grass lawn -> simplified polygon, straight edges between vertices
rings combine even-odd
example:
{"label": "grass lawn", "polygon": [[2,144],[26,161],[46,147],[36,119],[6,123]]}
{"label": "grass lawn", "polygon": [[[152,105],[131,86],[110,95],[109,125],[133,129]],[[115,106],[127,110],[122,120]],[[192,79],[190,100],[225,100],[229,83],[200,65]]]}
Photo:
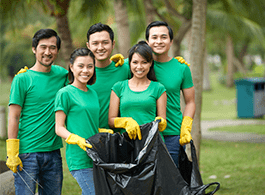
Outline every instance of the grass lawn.
{"label": "grass lawn", "polygon": [[1,96],[0,101],[0,105],[5,106],[7,106],[9,100],[9,96],[11,84],[10,82],[5,82],[3,80],[0,84],[0,92]]}
{"label": "grass lawn", "polygon": [[[200,169],[204,184],[212,182],[217,181],[221,184],[221,189],[215,194],[220,195],[244,195],[265,194],[265,154],[261,151],[265,151],[265,144],[261,144],[236,142],[224,142],[209,140],[202,140],[201,144],[200,159]],[[216,179],[210,179],[209,176],[216,175]]]}
{"label": "grass lawn", "polygon": [[265,129],[264,125],[241,125],[237,126],[228,126],[220,127],[210,128],[209,131],[217,131],[232,132],[249,133],[261,134],[265,134]]}
{"label": "grass lawn", "polygon": [[61,151],[63,162],[63,183],[62,194],[65,195],[81,194],[82,192],[82,191],[77,182],[71,174],[67,166],[65,155],[66,146],[65,145],[65,141],[63,141],[64,146],[65,147],[61,149]]}
{"label": "grass lawn", "polygon": [[212,90],[210,91],[205,91],[203,92],[202,101],[202,105],[201,120],[207,120],[226,119],[235,119],[237,118],[236,97],[236,91],[235,87],[231,88],[227,88],[219,83],[218,84],[217,78],[217,74],[213,73],[210,78],[211,78],[211,84]]}

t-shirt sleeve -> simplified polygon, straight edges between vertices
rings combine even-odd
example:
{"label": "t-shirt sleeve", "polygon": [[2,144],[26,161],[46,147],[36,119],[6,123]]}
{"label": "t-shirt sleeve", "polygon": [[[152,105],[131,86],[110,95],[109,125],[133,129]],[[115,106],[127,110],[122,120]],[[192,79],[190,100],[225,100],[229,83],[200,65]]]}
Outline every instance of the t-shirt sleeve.
{"label": "t-shirt sleeve", "polygon": [[[16,75],[13,80],[11,85],[10,96],[9,103],[8,105],[16,104],[22,107],[23,107],[26,95],[27,89],[27,83],[25,75]],[[25,74],[24,72],[23,74]]]}
{"label": "t-shirt sleeve", "polygon": [[185,89],[188,88],[193,87],[193,84],[191,72],[189,67],[187,66],[186,65],[183,73],[183,81],[181,87],[181,89]]}
{"label": "t-shirt sleeve", "polygon": [[165,91],[166,93],[166,90],[164,86],[163,84],[162,86],[162,84],[158,82],[158,87],[157,88],[158,92],[158,96],[157,98],[158,100]]}
{"label": "t-shirt sleeve", "polygon": [[60,110],[64,112],[67,115],[69,108],[69,103],[70,103],[69,101],[68,94],[67,92],[63,90],[59,90],[56,95],[55,102],[55,112]]}
{"label": "t-shirt sleeve", "polygon": [[123,83],[120,82],[118,82],[114,84],[111,90],[120,98],[121,94],[121,84]]}

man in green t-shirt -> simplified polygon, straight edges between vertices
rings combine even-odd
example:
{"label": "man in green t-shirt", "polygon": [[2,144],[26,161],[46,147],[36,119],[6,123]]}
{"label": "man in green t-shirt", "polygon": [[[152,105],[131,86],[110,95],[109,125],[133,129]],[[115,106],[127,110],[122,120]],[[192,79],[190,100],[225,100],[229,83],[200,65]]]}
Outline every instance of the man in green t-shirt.
{"label": "man in green t-shirt", "polygon": [[[168,54],[169,50],[173,43],[173,32],[166,22],[156,21],[149,24],[146,29],[146,34],[145,34],[148,45],[152,48],[153,52],[154,63],[154,67],[157,80],[165,86],[167,93],[167,128],[163,132],[164,137],[166,146],[174,161],[178,167],[178,159],[179,149],[180,145],[184,145],[190,142],[191,138],[191,134],[190,133],[192,125],[193,118],[195,113],[195,91],[193,85],[191,74],[189,67],[185,64],[183,64],[176,59],[169,56]],[[182,115],[180,107],[180,91],[182,91],[186,105],[183,115]]]}
{"label": "man in green t-shirt", "polygon": [[[116,82],[125,80],[131,77],[129,66],[128,64],[123,64],[123,57],[117,53],[119,61],[112,57],[111,58],[111,54],[113,50],[115,45],[114,34],[112,29],[108,25],[100,23],[96,23],[90,27],[87,33],[87,47],[94,53],[96,60],[96,83],[91,86],[97,93],[99,98],[100,107],[100,111],[99,128],[109,128],[108,121],[109,105],[110,99],[111,89]],[[124,126],[124,128],[128,130],[128,128]],[[137,127],[132,127],[133,129]]]}
{"label": "man in green t-shirt", "polygon": [[7,165],[14,173],[16,194],[22,195],[35,194],[36,186],[36,180],[38,185],[38,190],[40,194],[61,194],[63,176],[62,169],[62,160],[60,150],[63,147],[61,138],[55,134],[55,121],[54,104],[55,96],[59,89],[65,86],[68,71],[59,66],[52,65],[59,52],[61,41],[59,37],[55,31],[51,29],[41,29],[34,34],[32,41],[32,50],[35,56],[36,60],[35,64],[28,70],[25,73],[17,75],[12,82],[10,95],[9,108],[8,136],[7,143]]}

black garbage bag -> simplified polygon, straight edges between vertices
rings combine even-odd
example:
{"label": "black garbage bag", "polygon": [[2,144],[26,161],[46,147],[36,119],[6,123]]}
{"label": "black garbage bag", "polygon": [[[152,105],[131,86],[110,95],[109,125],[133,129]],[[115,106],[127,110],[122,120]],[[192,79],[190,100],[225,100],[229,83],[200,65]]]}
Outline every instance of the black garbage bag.
{"label": "black garbage bag", "polygon": [[186,181],[190,188],[191,194],[205,194],[205,190],[211,186],[216,186],[214,190],[210,192],[207,193],[207,195],[212,195],[217,191],[219,190],[220,186],[219,182],[214,182],[204,185],[201,177],[198,165],[196,154],[196,150],[192,139],[190,143],[191,149],[191,155],[192,161],[189,161],[189,160],[184,149],[184,147],[180,147],[179,158],[179,169],[180,173],[185,181]]}
{"label": "black garbage bag", "polygon": [[95,189],[97,195],[179,195],[204,194],[203,186],[206,190],[207,186],[201,184],[198,186],[191,186],[188,182],[184,180],[179,170],[175,165],[163,142],[158,130],[158,122],[152,122],[140,126],[142,134],[142,140],[130,140],[127,133],[120,134],[118,133],[113,134],[103,133],[97,134],[87,139],[87,142],[94,146],[90,149],[87,148],[87,155],[92,159],[94,164],[93,169]]}

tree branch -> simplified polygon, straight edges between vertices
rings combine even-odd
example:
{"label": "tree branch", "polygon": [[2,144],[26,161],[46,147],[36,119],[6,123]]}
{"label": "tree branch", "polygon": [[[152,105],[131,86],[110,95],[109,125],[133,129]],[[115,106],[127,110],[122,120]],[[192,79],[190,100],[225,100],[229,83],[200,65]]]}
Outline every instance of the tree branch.
{"label": "tree branch", "polygon": [[169,21],[158,12],[157,8],[155,8],[151,3],[152,8],[154,12],[161,20],[166,22],[169,23]]}
{"label": "tree branch", "polygon": [[177,10],[173,9],[169,1],[167,0],[163,1],[165,2],[166,7],[169,12],[170,13],[177,17],[178,18],[183,22],[186,22],[187,20],[184,16],[180,14]]}

